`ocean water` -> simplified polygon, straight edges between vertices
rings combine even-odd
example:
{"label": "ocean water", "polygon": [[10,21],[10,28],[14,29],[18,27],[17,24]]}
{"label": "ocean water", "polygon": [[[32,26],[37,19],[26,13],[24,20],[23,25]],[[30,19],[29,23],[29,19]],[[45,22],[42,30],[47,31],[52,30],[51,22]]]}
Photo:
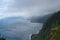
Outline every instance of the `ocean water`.
{"label": "ocean water", "polygon": [[0,26],[0,38],[1,36],[6,38],[6,40],[30,40],[31,38],[32,33],[33,34],[37,34],[42,27],[43,23],[38,23],[26,22],[17,22],[12,24],[12,22],[11,21],[7,21],[10,22],[11,23],[7,25],[7,23],[6,21],[5,25],[3,25],[4,21],[3,24],[1,21]]}

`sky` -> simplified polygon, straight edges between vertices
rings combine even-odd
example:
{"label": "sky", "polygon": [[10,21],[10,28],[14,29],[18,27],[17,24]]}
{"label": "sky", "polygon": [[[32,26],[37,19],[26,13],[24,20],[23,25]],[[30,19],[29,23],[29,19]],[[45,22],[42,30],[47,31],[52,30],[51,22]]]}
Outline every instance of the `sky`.
{"label": "sky", "polygon": [[31,17],[32,16],[41,16],[51,13],[55,12],[60,10],[60,0],[0,0],[0,20],[2,18],[14,16],[21,16],[27,18]]}

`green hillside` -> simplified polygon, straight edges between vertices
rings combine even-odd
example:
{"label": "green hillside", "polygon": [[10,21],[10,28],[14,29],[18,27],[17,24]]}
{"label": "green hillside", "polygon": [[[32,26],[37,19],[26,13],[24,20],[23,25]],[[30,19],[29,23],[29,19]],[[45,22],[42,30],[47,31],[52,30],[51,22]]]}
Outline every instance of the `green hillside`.
{"label": "green hillside", "polygon": [[34,34],[31,36],[31,40],[60,40],[60,11],[59,11],[55,13],[44,23],[44,24],[42,28],[38,34]]}

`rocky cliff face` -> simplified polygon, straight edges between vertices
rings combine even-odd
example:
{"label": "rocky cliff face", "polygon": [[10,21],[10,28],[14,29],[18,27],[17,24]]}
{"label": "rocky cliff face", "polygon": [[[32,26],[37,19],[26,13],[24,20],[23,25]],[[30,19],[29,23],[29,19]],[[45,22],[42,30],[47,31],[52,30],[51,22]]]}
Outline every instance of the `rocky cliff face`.
{"label": "rocky cliff face", "polygon": [[31,36],[31,40],[60,40],[60,11],[57,11],[59,12],[55,12],[50,18],[48,18],[47,22],[45,22],[42,28],[38,34],[34,34]]}

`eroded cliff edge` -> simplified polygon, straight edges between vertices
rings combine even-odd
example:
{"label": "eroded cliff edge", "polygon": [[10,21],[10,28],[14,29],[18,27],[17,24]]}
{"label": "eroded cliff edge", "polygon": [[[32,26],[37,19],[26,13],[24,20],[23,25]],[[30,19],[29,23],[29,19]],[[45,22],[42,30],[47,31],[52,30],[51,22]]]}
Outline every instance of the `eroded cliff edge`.
{"label": "eroded cliff edge", "polygon": [[56,12],[49,18],[48,19],[44,24],[42,28],[38,34],[34,34],[31,36],[31,40],[60,40],[60,11]]}

